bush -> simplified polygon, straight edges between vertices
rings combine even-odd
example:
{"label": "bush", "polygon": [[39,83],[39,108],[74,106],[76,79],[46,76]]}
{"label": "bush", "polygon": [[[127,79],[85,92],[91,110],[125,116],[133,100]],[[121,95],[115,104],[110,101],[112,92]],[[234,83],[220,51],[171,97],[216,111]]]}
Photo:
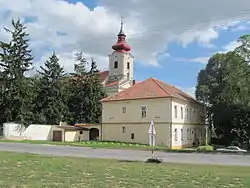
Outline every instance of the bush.
{"label": "bush", "polygon": [[203,146],[196,147],[198,148],[195,150],[200,151],[213,151],[214,150],[213,146],[207,145]]}

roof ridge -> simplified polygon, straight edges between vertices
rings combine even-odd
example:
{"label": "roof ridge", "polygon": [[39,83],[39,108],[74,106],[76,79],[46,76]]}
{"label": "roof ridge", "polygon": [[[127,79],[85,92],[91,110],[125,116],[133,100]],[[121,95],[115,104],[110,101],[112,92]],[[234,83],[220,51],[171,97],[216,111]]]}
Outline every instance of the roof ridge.
{"label": "roof ridge", "polygon": [[[176,86],[172,85],[168,83],[163,82],[157,79],[154,79],[157,81],[169,86],[175,89],[180,91],[184,94],[193,99],[196,100],[194,97],[186,92],[185,92],[181,89]],[[164,88],[163,89],[167,92]],[[170,94],[169,94],[170,96],[172,95]]]}
{"label": "roof ridge", "polygon": [[164,91],[164,92],[170,96],[172,96],[169,92],[162,87],[158,82],[160,81],[154,78],[151,79]]}

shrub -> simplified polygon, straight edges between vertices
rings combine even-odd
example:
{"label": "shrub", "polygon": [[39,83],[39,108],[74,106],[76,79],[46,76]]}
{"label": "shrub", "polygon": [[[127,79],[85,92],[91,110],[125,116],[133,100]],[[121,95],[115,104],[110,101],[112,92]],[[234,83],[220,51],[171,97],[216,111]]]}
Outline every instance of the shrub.
{"label": "shrub", "polygon": [[213,151],[214,150],[213,146],[209,145],[204,145],[206,146],[201,146],[197,147],[197,149],[195,150],[200,151]]}

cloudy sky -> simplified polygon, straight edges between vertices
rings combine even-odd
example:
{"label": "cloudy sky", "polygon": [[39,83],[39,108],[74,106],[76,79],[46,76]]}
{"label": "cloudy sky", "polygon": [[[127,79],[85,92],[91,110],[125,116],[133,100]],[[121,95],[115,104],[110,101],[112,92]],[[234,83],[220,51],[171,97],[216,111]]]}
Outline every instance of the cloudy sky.
{"label": "cloudy sky", "polygon": [[[233,49],[237,45],[236,41],[238,37],[249,32],[250,24],[250,0],[212,0],[208,1],[200,0],[158,0],[156,1],[148,0],[50,0],[0,0],[0,26],[10,27],[11,19],[19,17],[25,23],[30,34],[32,51],[35,57],[35,65],[39,67],[48,57],[54,50],[59,55],[61,63],[67,71],[72,71],[74,62],[73,54],[77,51],[81,51],[85,53],[86,57],[94,57],[98,63],[100,69],[107,69],[108,65],[108,54],[112,53],[111,47],[116,41],[116,36],[119,30],[120,24],[120,17],[123,16],[125,20],[125,31],[127,35],[127,42],[132,46],[132,52],[135,57],[135,76],[136,80],[143,80],[149,77],[154,77],[179,87],[188,92],[193,92],[196,84],[197,75],[200,69],[204,68],[209,57],[216,52],[225,52]],[[9,36],[0,28],[0,40],[9,40]]]}

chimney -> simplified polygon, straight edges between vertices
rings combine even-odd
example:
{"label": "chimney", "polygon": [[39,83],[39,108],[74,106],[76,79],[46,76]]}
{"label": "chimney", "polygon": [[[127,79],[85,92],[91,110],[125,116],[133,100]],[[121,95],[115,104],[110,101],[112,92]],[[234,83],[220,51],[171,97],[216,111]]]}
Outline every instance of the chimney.
{"label": "chimney", "polygon": [[133,84],[134,86],[136,82],[134,81],[136,80],[133,80]]}

